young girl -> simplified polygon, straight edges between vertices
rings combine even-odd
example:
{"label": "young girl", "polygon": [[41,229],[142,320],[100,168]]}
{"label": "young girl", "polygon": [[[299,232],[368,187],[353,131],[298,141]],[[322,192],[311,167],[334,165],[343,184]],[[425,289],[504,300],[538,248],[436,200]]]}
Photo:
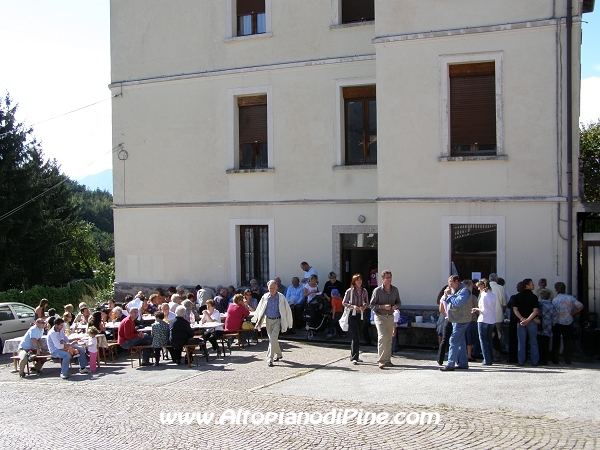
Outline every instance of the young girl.
{"label": "young girl", "polygon": [[89,337],[86,344],[88,352],[90,356],[90,369],[91,373],[95,373],[97,368],[97,354],[98,356],[97,336],[99,332],[97,328],[93,326],[89,326],[87,332]]}

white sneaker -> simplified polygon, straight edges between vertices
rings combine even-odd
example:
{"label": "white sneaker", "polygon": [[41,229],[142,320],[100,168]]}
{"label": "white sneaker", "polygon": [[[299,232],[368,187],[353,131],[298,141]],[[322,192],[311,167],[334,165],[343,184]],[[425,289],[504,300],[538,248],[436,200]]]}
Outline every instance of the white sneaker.
{"label": "white sneaker", "polygon": [[82,368],[78,371],[80,372],[78,373],[85,374],[89,373],[89,369],[87,368]]}
{"label": "white sneaker", "polygon": [[69,378],[69,376],[67,375],[65,375],[61,373],[60,376],[60,378],[65,379],[65,380]]}

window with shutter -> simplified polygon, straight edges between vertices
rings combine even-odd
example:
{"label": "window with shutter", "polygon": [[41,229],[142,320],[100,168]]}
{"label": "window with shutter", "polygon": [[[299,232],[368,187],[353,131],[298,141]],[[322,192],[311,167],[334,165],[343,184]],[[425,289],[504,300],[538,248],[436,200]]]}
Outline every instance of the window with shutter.
{"label": "window with shutter", "polygon": [[240,270],[241,268],[240,280],[242,285],[249,285],[251,279],[256,279],[261,286],[265,286],[269,280],[269,234],[267,225],[243,225],[239,227],[240,233]]}
{"label": "window with shutter", "polygon": [[237,36],[243,36],[266,33],[266,23],[265,0],[237,0],[236,3],[237,29]]}
{"label": "window with shutter", "polygon": [[264,168],[268,167],[267,111],[267,95],[259,95],[261,96],[238,97],[239,121],[239,163],[240,169]]}
{"label": "window with shutter", "polygon": [[495,62],[484,62],[482,63],[456,64],[449,66],[450,88],[450,138],[451,156],[482,155],[495,155],[497,150],[496,135],[496,91]]}
{"label": "window with shutter", "polygon": [[374,85],[369,86],[362,86],[346,87],[342,88],[344,100],[345,152],[345,161],[346,165],[377,164],[377,131],[376,108],[376,89]]}
{"label": "window with shutter", "polygon": [[342,10],[341,14],[342,20],[342,24],[358,22],[371,21],[375,20],[375,11],[374,0],[342,0]]}

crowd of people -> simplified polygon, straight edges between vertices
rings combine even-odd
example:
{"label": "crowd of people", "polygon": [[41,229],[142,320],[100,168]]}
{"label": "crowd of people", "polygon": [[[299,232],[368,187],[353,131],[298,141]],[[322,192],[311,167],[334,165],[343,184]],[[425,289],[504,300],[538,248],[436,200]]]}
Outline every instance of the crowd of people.
{"label": "crowd of people", "polygon": [[[104,334],[108,340],[114,339],[123,350],[144,345],[141,365],[150,365],[150,346],[153,350],[155,365],[159,365],[164,347],[169,347],[172,361],[180,366],[184,346],[210,343],[213,353],[220,355],[218,341],[225,331],[238,330],[248,331],[265,329],[269,340],[266,358],[268,366],[283,358],[278,339],[280,333],[294,333],[294,329],[307,327],[304,312],[313,300],[322,299],[331,307],[325,312],[328,316],[327,339],[350,332],[350,362],[355,365],[360,363],[360,343],[362,338],[367,346],[371,341],[369,327],[373,324],[377,331],[377,364],[380,369],[392,366],[393,340],[400,317],[401,302],[398,289],[392,283],[392,273],[388,270],[381,271],[381,284],[377,286],[377,272],[372,270],[366,284],[361,273],[353,275],[349,289],[344,290],[334,271],[328,274],[328,281],[319,289],[318,272],[306,262],[301,262],[304,277],[292,277],[290,286],[286,288],[278,277],[268,282],[266,290],[253,278],[248,288],[237,289],[233,286],[216,286],[215,290],[198,285],[187,293],[183,286],[170,287],[165,291],[159,287],[148,297],[141,291],[134,296],[128,295],[121,307],[112,300],[92,313],[86,303],[80,303],[76,315],[72,304],[65,305],[62,317],[53,309],[46,310],[49,301],[42,299],[36,310],[36,322],[27,332],[19,348],[19,372],[22,377],[28,358],[36,362],[33,372],[41,372],[43,361],[30,357],[42,353],[40,339],[44,333],[48,334],[48,346],[51,356],[62,360],[61,377],[67,378],[70,360],[77,355],[81,373],[87,373],[87,355],[90,359],[90,370],[95,371],[97,358],[97,334]],[[532,365],[558,363],[561,338],[566,363],[571,365],[573,349],[573,316],[583,310],[583,305],[565,292],[565,283],[555,283],[555,295],[549,290],[545,279],[539,279],[538,290],[530,278],[516,284],[517,293],[508,299],[502,279],[492,272],[487,279],[461,281],[458,276],[451,276],[438,295],[439,311],[438,327],[439,347],[437,361],[443,372],[469,368],[469,363],[481,359],[485,366],[501,359],[504,321],[508,317],[508,362],[522,366],[528,357]],[[69,329],[85,327],[89,336],[78,345],[69,341]],[[192,327],[194,322],[219,324],[203,330],[201,336],[196,336]],[[150,314],[155,318],[150,332],[139,331],[144,327],[142,316]],[[108,322],[118,325],[118,333],[113,334],[114,327],[105,327]],[[227,313],[224,325],[220,316]]]}
{"label": "crowd of people", "polygon": [[[507,314],[509,323],[508,330],[508,362],[523,366],[528,358],[533,366],[548,365],[550,361],[558,365],[562,338],[563,353],[566,364],[572,364],[573,344],[573,317],[583,310],[583,305],[575,297],[566,294],[566,285],[562,282],[555,283],[553,292],[547,288],[547,279],[539,279],[537,289],[532,279],[527,278],[517,284],[517,293],[508,299],[502,279],[492,272],[488,279],[474,280],[460,280],[458,276],[451,276],[439,296],[440,319],[437,324],[440,341],[437,361],[443,372],[469,368],[469,363],[481,358],[484,365],[490,365],[502,359],[502,326]],[[446,365],[444,361],[446,351],[448,355]]]}

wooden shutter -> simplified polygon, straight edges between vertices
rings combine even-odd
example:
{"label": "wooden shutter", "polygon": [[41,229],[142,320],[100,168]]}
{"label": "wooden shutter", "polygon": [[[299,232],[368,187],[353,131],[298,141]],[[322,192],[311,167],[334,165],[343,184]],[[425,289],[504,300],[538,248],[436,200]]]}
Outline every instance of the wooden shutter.
{"label": "wooden shutter", "polygon": [[375,13],[374,0],[342,0],[342,23],[346,23],[375,20]]}
{"label": "wooden shutter", "polygon": [[266,95],[259,96],[243,97],[238,98],[239,116],[239,144],[260,142],[259,143],[267,142],[267,112]]}
{"label": "wooden shutter", "polygon": [[496,112],[495,89],[495,69],[494,62],[486,63],[453,65],[449,67],[450,83],[450,119],[451,145],[496,144]]}
{"label": "wooden shutter", "polygon": [[368,86],[361,86],[343,87],[343,99],[360,98],[376,98],[376,85],[370,85]]}
{"label": "wooden shutter", "polygon": [[237,0],[236,7],[237,8],[236,12],[237,16],[241,16],[255,14],[265,13],[265,0]]}

